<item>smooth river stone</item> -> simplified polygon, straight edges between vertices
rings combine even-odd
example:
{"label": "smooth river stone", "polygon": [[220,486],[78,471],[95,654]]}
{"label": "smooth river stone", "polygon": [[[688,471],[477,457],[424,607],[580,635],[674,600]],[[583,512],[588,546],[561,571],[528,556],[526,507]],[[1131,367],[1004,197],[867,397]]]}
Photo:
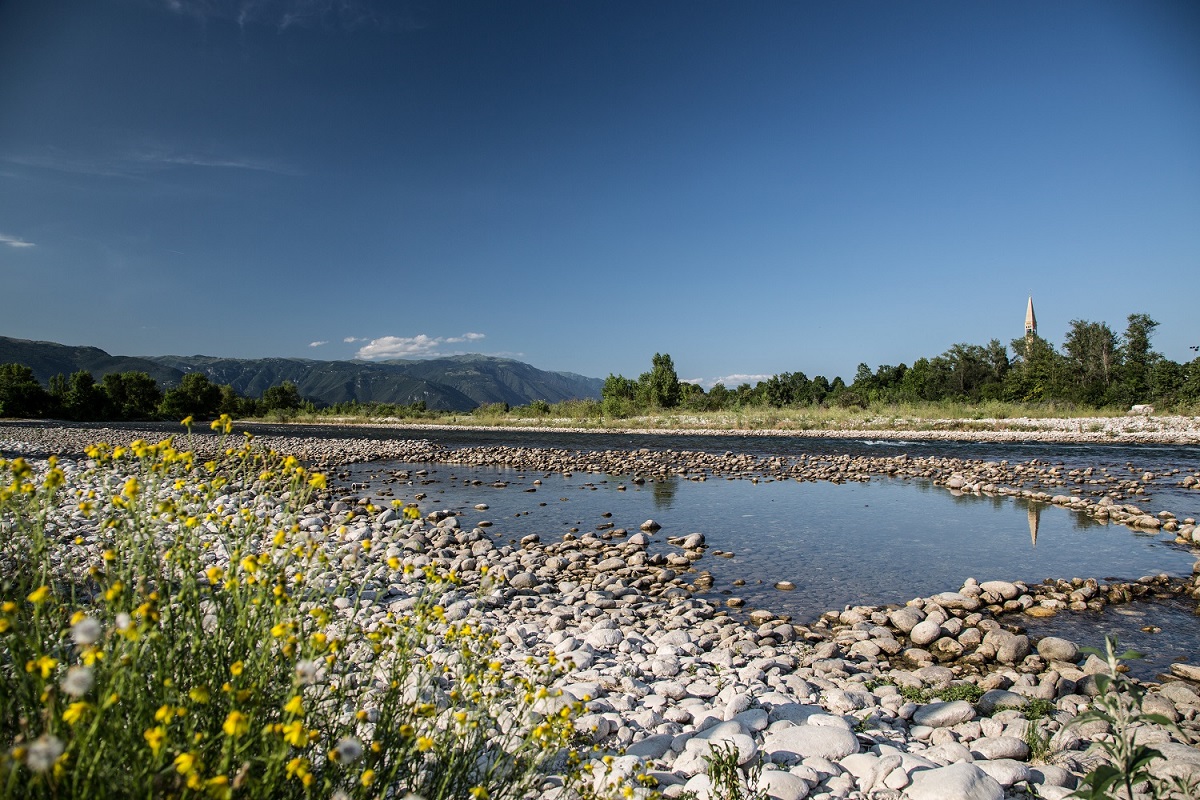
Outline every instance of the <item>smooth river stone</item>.
{"label": "smooth river stone", "polygon": [[947,702],[938,702],[927,704],[917,709],[913,716],[913,724],[935,728],[951,727],[974,718],[976,712],[973,706],[967,701],[958,700]]}
{"label": "smooth river stone", "polygon": [[1029,700],[1026,696],[1010,691],[998,689],[993,689],[984,693],[976,703],[976,708],[981,715],[989,716],[1001,706],[1011,707],[1019,709],[1028,706]]}
{"label": "smooth river stone", "polygon": [[924,614],[920,610],[910,606],[906,606],[892,611],[888,614],[888,618],[892,625],[905,634],[909,633],[924,618]]}
{"label": "smooth river stone", "polygon": [[779,770],[762,771],[759,778],[758,785],[759,791],[776,800],[801,800],[809,795],[810,788],[807,782],[798,776]]}
{"label": "smooth river stone", "polygon": [[944,767],[917,771],[912,774],[912,784],[905,789],[906,796],[911,800],[947,800],[952,797],[956,800],[1004,800],[1004,790],[1000,784],[973,763],[961,762]]}
{"label": "smooth river stone", "polygon": [[940,625],[935,621],[927,619],[919,623],[912,628],[909,633],[909,637],[913,644],[919,647],[925,647],[940,638],[942,634]]}
{"label": "smooth river stone", "polygon": [[1079,660],[1079,647],[1071,640],[1053,636],[1048,636],[1038,642],[1038,655],[1043,657],[1047,661],[1066,661],[1072,664]]}
{"label": "smooth river stone", "polygon": [[988,760],[1007,759],[1015,759],[1021,761],[1028,759],[1030,754],[1030,748],[1023,740],[1013,736],[982,737],[970,743],[971,752],[977,756]]}
{"label": "smooth river stone", "polygon": [[854,733],[839,727],[801,725],[770,732],[764,738],[762,749],[773,761],[789,764],[797,763],[811,757],[824,758],[833,762],[859,751],[860,745]]}

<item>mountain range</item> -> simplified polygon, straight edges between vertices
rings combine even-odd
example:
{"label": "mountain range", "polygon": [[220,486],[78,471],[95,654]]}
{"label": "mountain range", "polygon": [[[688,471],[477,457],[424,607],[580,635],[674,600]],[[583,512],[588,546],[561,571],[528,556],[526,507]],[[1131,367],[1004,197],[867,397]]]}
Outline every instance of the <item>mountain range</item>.
{"label": "mountain range", "polygon": [[468,411],[482,404],[503,403],[518,407],[540,399],[550,403],[573,399],[599,399],[604,380],[563,372],[544,371],[517,360],[479,355],[464,355],[418,360],[358,361],[327,361],[293,358],[236,359],[205,356],[114,356],[98,348],[0,337],[0,363],[26,364],[44,386],[55,375],[87,370],[100,382],[104,374],[131,371],[146,372],[164,388],[175,387],[186,373],[201,372],[216,384],[228,384],[242,396],[259,397],[266,388],[291,380],[303,397],[321,405],[352,401],[409,404],[424,402],[429,409]]}

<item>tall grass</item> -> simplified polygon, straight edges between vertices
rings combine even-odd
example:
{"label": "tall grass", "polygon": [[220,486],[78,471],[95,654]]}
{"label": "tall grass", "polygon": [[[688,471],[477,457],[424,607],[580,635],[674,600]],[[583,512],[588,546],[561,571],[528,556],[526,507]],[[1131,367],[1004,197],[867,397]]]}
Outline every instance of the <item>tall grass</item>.
{"label": "tall grass", "polygon": [[[621,416],[604,415],[602,403],[585,400],[509,408],[504,404],[487,404],[469,413],[434,412],[386,417],[387,422],[473,426],[564,427],[604,429],[695,430],[701,429],[738,431],[769,430],[800,431],[885,430],[1030,430],[1036,425],[1027,421],[1064,418],[1102,419],[1126,416],[1117,409],[1095,409],[1065,404],[1025,404],[997,401],[973,403],[950,401],[912,403],[874,404],[865,409],[832,405],[777,408],[752,404],[718,411],[683,409],[644,409]],[[379,416],[353,417],[337,416],[337,422],[380,422]],[[328,414],[300,415],[297,421],[330,421]],[[1195,414],[1200,408],[1173,409],[1182,415]]]}

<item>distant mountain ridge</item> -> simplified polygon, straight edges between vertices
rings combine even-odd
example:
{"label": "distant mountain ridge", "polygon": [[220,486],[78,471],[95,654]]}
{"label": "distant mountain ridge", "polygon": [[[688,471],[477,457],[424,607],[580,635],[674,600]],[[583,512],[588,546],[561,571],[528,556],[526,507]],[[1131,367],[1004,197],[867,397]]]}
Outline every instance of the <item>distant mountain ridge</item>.
{"label": "distant mountain ridge", "polygon": [[486,403],[504,403],[518,407],[540,399],[550,403],[573,399],[599,399],[604,380],[569,373],[545,371],[516,360],[478,355],[463,355],[424,360],[360,361],[325,361],[295,358],[238,359],[203,356],[113,356],[98,348],[0,337],[0,363],[20,363],[30,367],[43,386],[56,374],[69,375],[80,370],[89,370],[98,381],[108,372],[146,371],[165,389],[178,384],[185,373],[200,372],[216,384],[228,384],[242,396],[259,397],[266,388],[291,380],[302,396],[322,405],[351,401],[408,404],[424,402],[429,409],[467,411]]}

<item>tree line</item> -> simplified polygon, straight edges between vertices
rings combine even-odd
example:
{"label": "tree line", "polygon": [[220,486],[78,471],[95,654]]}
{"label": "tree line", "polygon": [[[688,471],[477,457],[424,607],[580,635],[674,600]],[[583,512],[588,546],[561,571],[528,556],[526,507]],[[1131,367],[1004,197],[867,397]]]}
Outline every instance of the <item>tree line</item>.
{"label": "tree line", "polygon": [[144,372],[107,373],[99,383],[89,371],[81,370],[69,376],[59,374],[50,379],[48,389],[38,382],[32,369],[21,363],[0,364],[0,417],[65,419],[74,421],[180,419],[190,415],[199,419],[210,419],[222,414],[243,417],[289,414],[312,408],[312,403],[301,398],[296,385],[289,381],[267,388],[260,399],[240,396],[231,386],[215,384],[203,373],[186,373],[178,386],[163,390],[154,378]]}
{"label": "tree line", "polygon": [[652,408],[715,411],[752,407],[834,406],[854,409],[887,404],[951,401],[971,403],[998,401],[1033,404],[1051,404],[1087,408],[1127,408],[1134,404],[1154,404],[1165,409],[1200,404],[1200,358],[1181,364],[1166,358],[1152,348],[1152,338],[1159,323],[1144,314],[1131,314],[1123,334],[1118,335],[1105,323],[1073,319],[1060,350],[1035,333],[1012,341],[1007,348],[996,338],[984,345],[955,344],[939,356],[918,358],[912,365],[881,365],[874,369],[861,362],[851,383],[818,375],[811,379],[802,372],[783,372],[753,385],[745,382],[732,389],[719,382],[706,392],[700,386],[679,381],[670,355],[655,353],[650,370],[635,379],[609,374],[602,391],[602,410],[606,416],[627,417]]}

